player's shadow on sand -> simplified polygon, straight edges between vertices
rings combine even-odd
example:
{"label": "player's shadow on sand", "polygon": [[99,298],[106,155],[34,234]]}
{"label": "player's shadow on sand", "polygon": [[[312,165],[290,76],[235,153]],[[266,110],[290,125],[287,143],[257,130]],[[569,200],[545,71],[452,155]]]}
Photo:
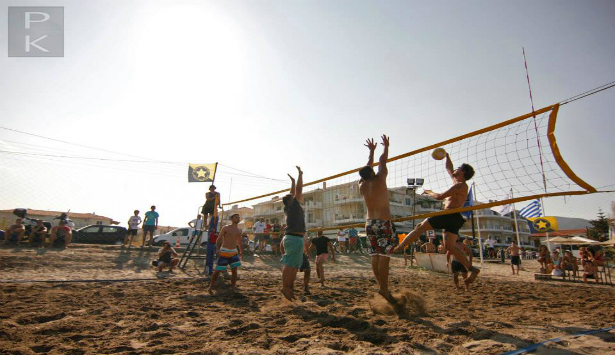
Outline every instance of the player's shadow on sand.
{"label": "player's shadow on sand", "polygon": [[292,309],[292,312],[306,322],[313,321],[317,321],[322,327],[339,328],[343,328],[354,334],[359,341],[366,341],[379,346],[398,342],[398,340],[388,335],[387,330],[376,326],[365,320],[357,318],[344,316],[338,316],[324,312],[316,312],[299,306]]}

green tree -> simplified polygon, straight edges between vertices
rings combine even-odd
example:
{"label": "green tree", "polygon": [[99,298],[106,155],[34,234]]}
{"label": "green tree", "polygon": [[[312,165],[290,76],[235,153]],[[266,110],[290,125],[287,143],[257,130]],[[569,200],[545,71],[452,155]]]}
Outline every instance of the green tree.
{"label": "green tree", "polygon": [[606,217],[606,215],[599,208],[597,219],[588,221],[593,226],[590,228],[588,228],[588,238],[600,241],[604,241],[608,238],[609,226],[614,221],[611,219]]}

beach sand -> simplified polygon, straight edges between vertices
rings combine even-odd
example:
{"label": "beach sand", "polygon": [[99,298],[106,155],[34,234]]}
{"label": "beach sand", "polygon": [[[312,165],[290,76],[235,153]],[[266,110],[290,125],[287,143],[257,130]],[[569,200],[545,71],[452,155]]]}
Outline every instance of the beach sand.
{"label": "beach sand", "polygon": [[[392,311],[378,294],[368,257],[361,255],[338,255],[338,263],[326,263],[327,288],[312,282],[310,295],[304,295],[302,289],[303,274],[299,273],[296,285],[298,300],[290,303],[278,292],[281,286],[279,257],[268,255],[245,257],[239,271],[238,292],[229,292],[229,281],[221,277],[215,295],[206,293],[207,279],[201,276],[202,261],[190,261],[185,272],[157,275],[151,264],[157,250],[125,249],[115,246],[76,245],[66,250],[49,250],[2,247],[0,253],[0,354],[98,354],[107,353],[134,354],[301,353],[334,354],[347,352],[357,354],[445,354],[499,354],[556,337],[564,337],[562,342],[548,344],[539,348],[536,354],[600,354],[615,353],[615,330],[576,337],[570,335],[589,330],[615,326],[615,286],[573,284],[555,281],[533,281],[533,274],[538,266],[537,261],[524,261],[525,272],[513,277],[508,266],[488,262],[470,292],[455,291],[449,275],[405,267],[401,256],[391,260],[391,290],[406,304],[401,314]],[[28,282],[34,280],[94,280],[117,280],[93,282]],[[130,279],[146,279],[142,281],[117,282]]]}

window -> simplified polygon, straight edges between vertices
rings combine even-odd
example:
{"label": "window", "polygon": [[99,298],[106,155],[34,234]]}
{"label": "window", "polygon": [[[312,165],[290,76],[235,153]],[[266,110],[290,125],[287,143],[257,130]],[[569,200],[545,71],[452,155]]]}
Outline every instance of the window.
{"label": "window", "polygon": [[405,200],[405,204],[410,206],[411,204],[412,206],[412,200],[410,198],[406,198]]}
{"label": "window", "polygon": [[106,226],[102,228],[102,232],[105,233],[115,233],[117,232],[117,228],[116,227]]}
{"label": "window", "polygon": [[89,227],[83,230],[84,233],[98,233],[98,232],[100,228],[96,226],[91,226],[93,227]]}

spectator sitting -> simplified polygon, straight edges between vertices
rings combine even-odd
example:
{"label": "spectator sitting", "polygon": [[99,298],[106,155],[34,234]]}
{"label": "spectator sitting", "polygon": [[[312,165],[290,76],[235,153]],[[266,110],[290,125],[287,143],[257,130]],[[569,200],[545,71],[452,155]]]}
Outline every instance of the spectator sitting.
{"label": "spectator sitting", "polygon": [[64,248],[67,248],[71,241],[72,237],[72,231],[65,220],[60,220],[59,225],[52,228],[50,237],[49,242],[50,247],[53,247],[56,241],[59,243],[63,241],[64,243]]}
{"label": "spectator sitting", "polygon": [[44,248],[46,240],[47,233],[47,229],[44,225],[42,220],[37,220],[37,225],[32,228],[30,235],[30,245],[38,245],[42,248]]}
{"label": "spectator sitting", "polygon": [[19,245],[25,233],[25,228],[22,223],[22,218],[15,219],[15,224],[6,229],[4,239],[5,239],[4,244],[8,244],[10,242],[15,242]]}
{"label": "spectator sitting", "polygon": [[604,256],[604,252],[601,248],[600,250],[596,251],[594,257],[593,256],[593,261],[595,266],[604,266],[605,264]]}
{"label": "spectator sitting", "polygon": [[584,266],[584,270],[583,279],[584,283],[588,283],[587,279],[594,279],[597,285],[598,281],[598,279],[596,276],[596,267],[591,259],[587,259]]}
{"label": "spectator sitting", "polygon": [[444,249],[444,244],[442,243],[440,244],[439,244],[437,248],[437,252],[440,254],[446,254],[447,252],[445,248]]}
{"label": "spectator sitting", "polygon": [[541,245],[539,249],[538,256],[538,262],[540,263],[541,267],[541,273],[550,273],[550,271],[548,271],[548,264],[552,264],[551,259],[549,253],[549,251],[545,245]]}
{"label": "spectator sitting", "polygon": [[242,236],[242,249],[244,253],[245,254],[250,252],[249,243],[249,239],[247,233],[243,233]]}
{"label": "spectator sitting", "polygon": [[581,261],[581,265],[584,267],[586,262],[594,257],[591,251],[586,247],[581,247],[579,251],[579,257]]}
{"label": "spectator sitting", "polygon": [[173,249],[168,241],[165,241],[161,249],[159,250],[157,268],[158,266],[158,272],[162,272],[165,267],[169,267],[169,272],[173,272],[173,268],[179,263],[178,255],[174,249]]}
{"label": "spectator sitting", "polygon": [[421,247],[421,251],[425,253],[435,253],[436,251],[436,247],[434,243],[433,242],[433,238],[430,238],[428,242],[424,243]]}
{"label": "spectator sitting", "polygon": [[552,254],[552,274],[555,276],[563,276],[564,274],[562,270],[562,258],[560,255],[558,250],[555,250]]}
{"label": "spectator sitting", "polygon": [[578,264],[576,259],[572,254],[570,251],[565,251],[564,256],[562,262],[562,269],[565,271],[572,271],[575,278],[577,277],[578,268]]}

